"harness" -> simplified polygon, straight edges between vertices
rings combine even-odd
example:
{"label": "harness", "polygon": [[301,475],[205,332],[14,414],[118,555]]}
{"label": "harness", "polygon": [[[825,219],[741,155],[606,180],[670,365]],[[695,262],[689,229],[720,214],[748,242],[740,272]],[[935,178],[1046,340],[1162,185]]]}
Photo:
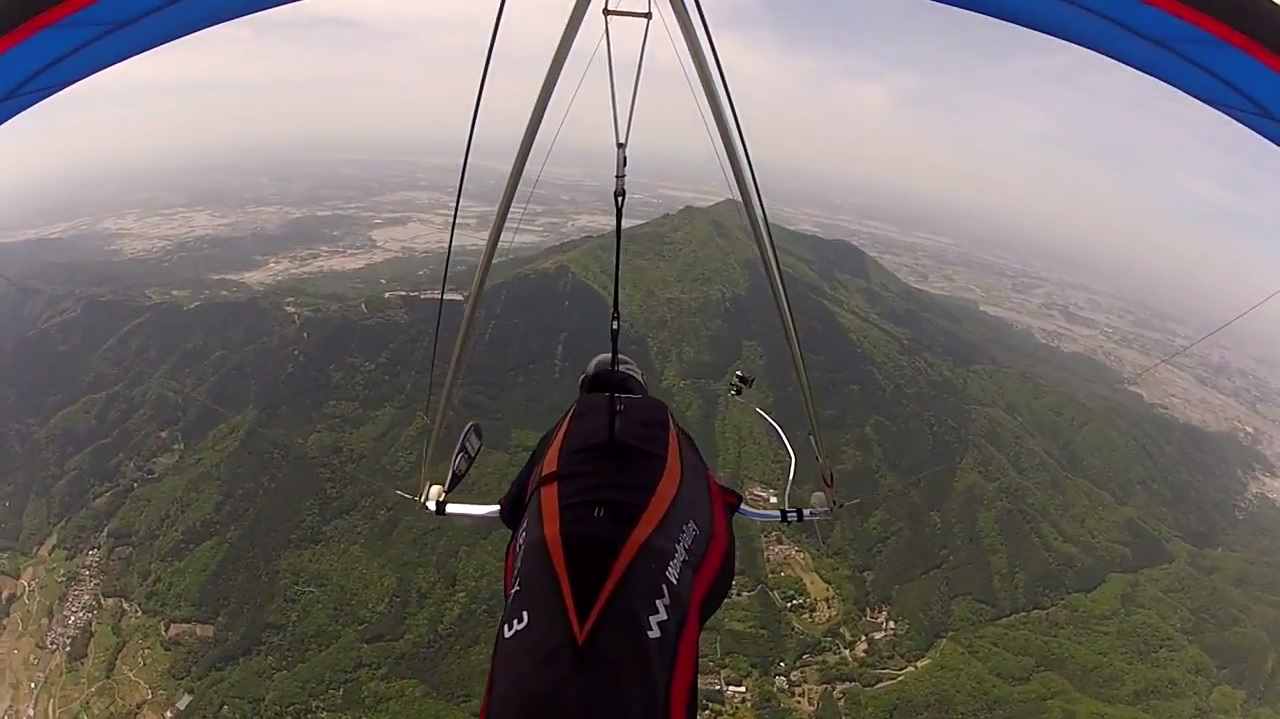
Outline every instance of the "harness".
{"label": "harness", "polygon": [[497,634],[481,719],[528,719],[532,717],[638,719],[692,718],[696,712],[696,680],[700,631],[727,595],[732,579],[735,553],[731,517],[741,499],[713,479],[695,448],[679,429],[669,410],[665,410],[665,438],[656,411],[646,429],[655,454],[662,439],[666,456],[643,471],[662,471],[649,491],[648,500],[609,568],[589,610],[576,606],[566,555],[566,526],[562,520],[563,481],[579,474],[568,469],[565,442],[574,420],[584,420],[584,407],[576,403],[561,419],[529,485],[525,515],[508,545],[502,625]]}

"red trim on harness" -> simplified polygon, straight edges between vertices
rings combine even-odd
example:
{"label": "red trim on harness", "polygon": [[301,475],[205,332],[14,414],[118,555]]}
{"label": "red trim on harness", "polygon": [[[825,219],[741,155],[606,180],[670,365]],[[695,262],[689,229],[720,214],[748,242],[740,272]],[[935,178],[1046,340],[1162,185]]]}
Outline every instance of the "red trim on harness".
{"label": "red trim on harness", "polygon": [[678,645],[670,695],[669,719],[693,719],[688,716],[688,707],[696,679],[702,619],[701,614],[703,604],[714,580],[723,567],[728,547],[728,528],[727,507],[732,501],[726,490],[708,474],[707,478],[712,496],[713,531],[707,555],[695,576],[691,599],[691,603]]}
{"label": "red trim on harness", "polygon": [[[518,529],[513,535],[508,544],[504,569],[504,599],[510,596],[514,571],[515,553],[518,535]],[[489,702],[493,684],[493,671],[492,663],[486,681],[480,712],[479,719],[487,719]],[[496,637],[491,655],[497,651],[497,641]]]}
{"label": "red trim on harness", "polygon": [[493,682],[493,673],[491,669],[488,675],[484,692],[481,709],[480,710],[479,719],[487,719],[488,716],[489,702],[491,694]]}
{"label": "red trim on harness", "polygon": [[[525,505],[544,476],[556,470],[562,443],[569,420],[576,407],[575,403],[568,411],[559,424],[538,469],[530,479],[525,498]],[[510,594],[513,581],[516,545],[518,539],[519,527],[518,525],[508,545],[504,570],[504,598]],[[493,670],[491,666],[487,679],[480,712],[480,719],[487,719],[489,700],[493,684]],[[496,652],[496,639],[494,651]]]}

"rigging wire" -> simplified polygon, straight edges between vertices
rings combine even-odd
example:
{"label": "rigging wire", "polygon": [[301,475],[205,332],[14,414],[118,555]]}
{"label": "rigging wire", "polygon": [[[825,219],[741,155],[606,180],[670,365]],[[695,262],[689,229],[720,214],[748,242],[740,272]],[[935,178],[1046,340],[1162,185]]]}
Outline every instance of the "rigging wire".
{"label": "rigging wire", "polygon": [[603,30],[570,97],[567,106],[552,137],[547,150],[531,185],[516,221],[513,231],[504,242],[507,248],[514,244],[515,237],[521,229],[525,218],[538,185],[543,175],[555,146],[562,132],[576,100],[605,40],[605,33]]}
{"label": "rigging wire", "polygon": [[[444,262],[439,299],[431,346],[431,355],[428,373],[428,385],[425,410],[429,422],[434,386],[439,340],[450,265],[454,245],[461,202],[481,106],[507,0],[499,0],[470,121],[452,215]],[[422,482],[427,480],[428,442],[424,442],[422,452]]]}
{"label": "rigging wire", "polygon": [[629,141],[633,126],[639,87],[646,53],[652,14],[652,0],[649,0],[648,10],[643,14],[646,20],[638,57],[632,92],[625,126],[625,130],[620,126],[618,109],[615,68],[612,46],[609,17],[620,11],[605,8],[605,38],[609,77],[612,113],[615,141],[619,147],[625,148]]}
{"label": "rigging wire", "polygon": [[[514,229],[504,242],[504,251],[509,250],[522,227],[533,197],[548,164],[550,157],[567,121],[575,101],[605,40],[605,32],[602,31],[570,98],[567,106],[554,133],[517,218]],[[714,133],[702,105],[697,99],[696,88],[676,44],[660,5],[654,8],[689,90],[695,101],[695,105],[730,196],[736,200],[737,196],[723,158],[714,138]]]}
{"label": "rigging wire", "polygon": [[754,196],[759,208],[760,219],[769,254],[776,272],[779,310],[783,315],[784,325],[789,325],[792,348],[802,395],[810,421],[810,439],[819,467],[820,477],[829,500],[834,504],[834,478],[824,453],[819,428],[818,414],[803,357],[803,352],[787,298],[786,284],[763,197],[737,109],[727,79],[726,73],[705,12],[701,0],[693,0],[706,39],[735,129],[737,142],[742,152]]}
{"label": "rigging wire", "polygon": [[1168,363],[1236,323],[1280,295],[1280,288],[1220,326],[1167,356],[1133,375],[1129,381],[1135,382],[1148,373]]}
{"label": "rigging wire", "polygon": [[[509,259],[513,256],[515,240],[522,228],[533,198],[559,138],[566,124],[578,96],[605,40],[605,33],[602,31],[570,97],[527,193],[518,215],[513,230],[504,238],[498,250],[502,260]],[[499,295],[494,312],[496,316],[501,316],[505,304],[506,292]],[[490,324],[483,336],[487,339],[494,325]]]}
{"label": "rigging wire", "polygon": [[744,226],[749,226],[745,209],[731,178],[721,148],[716,144],[715,135],[691,77],[678,48],[676,42],[660,6],[656,8],[658,16],[691,95],[700,118],[715,159],[720,169],[730,198],[733,202],[736,213]]}
{"label": "rigging wire", "polygon": [[[714,134],[701,102],[699,101],[692,79],[679,52],[674,36],[671,32],[660,6],[656,8],[657,15],[670,44],[687,86],[694,99],[695,106],[700,116],[702,123],[730,195],[731,199],[738,200],[737,194],[730,177],[720,150],[716,144]],[[739,209],[740,215],[743,210]]]}
{"label": "rigging wire", "polygon": [[[522,228],[533,198],[556,145],[601,48],[609,37],[607,25],[599,37],[576,84],[531,184],[516,220],[513,230],[503,242],[502,257],[508,258],[517,237]],[[702,104],[698,99],[696,89],[660,6],[650,5],[657,15],[691,95],[727,190],[732,199],[737,200],[737,195],[720,150],[715,142],[714,133]],[[497,307],[500,314],[505,299],[505,294],[499,298]],[[636,87],[633,91],[632,114],[634,114],[634,102],[639,79],[637,74]],[[745,224],[745,217],[742,206],[736,207]],[[616,0],[614,7],[620,5],[622,0]],[[615,134],[617,128],[615,111]],[[615,276],[615,287],[619,283]]]}
{"label": "rigging wire", "polygon": [[[731,116],[751,181],[753,192],[759,207],[764,232],[767,238],[774,261],[780,265],[767,212],[752,158],[747,145],[739,114],[729,86],[726,74],[704,10],[700,0],[693,0],[721,85],[724,90],[725,100]],[[779,280],[782,284],[782,277],[779,273]]]}
{"label": "rigging wire", "polygon": [[[622,0],[616,0],[612,8],[606,2],[605,25],[569,98],[568,102],[532,182],[517,218],[513,231],[503,242],[504,255],[510,249],[523,225],[534,195],[548,164],[555,147],[602,46],[606,47],[609,67],[611,98],[615,104],[612,110],[616,143],[619,136],[619,125],[616,104],[616,91],[614,84],[611,38],[609,31],[608,17],[610,10],[615,9],[621,4]],[[628,140],[635,109],[635,99],[638,94],[640,75],[643,68],[643,56],[648,37],[649,25],[646,21],[645,35],[642,40],[641,55],[637,68],[628,120],[627,134]],[[505,294],[499,300],[499,309],[505,299]],[[617,268],[615,266],[615,288],[617,285]]]}
{"label": "rigging wire", "polygon": [[[504,240],[501,251],[503,259],[511,257],[512,248],[526,218],[533,198],[544,174],[555,147],[600,50],[606,40],[606,32],[602,31],[571,95],[528,191],[516,220],[513,231]],[[734,200],[739,200],[731,179],[704,108],[698,100],[697,91],[659,4],[652,7],[657,15],[694,102],[714,156],[720,170],[730,197]],[[498,299],[497,313],[500,314],[505,298],[505,294]],[[746,224],[744,209],[738,204],[737,212]],[[616,0],[615,9],[622,1]]]}
{"label": "rigging wire", "polygon": [[[509,175],[464,314],[442,400],[427,447],[423,464],[423,494],[427,487],[427,467],[439,434],[457,372],[466,355],[471,324],[506,220],[533,142],[590,0],[576,0],[542,85]],[[788,340],[811,425],[810,437],[828,499],[835,500],[831,470],[824,456],[812,391],[787,297],[775,244],[762,203],[760,208],[752,207],[748,220],[766,269]],[[619,363],[621,238],[626,194],[626,151],[631,129],[652,15],[652,0],[649,0],[649,12],[639,12],[604,9],[607,34],[610,16],[642,17],[646,23],[625,132],[620,121],[610,36],[605,34],[610,56],[609,74],[617,151],[615,179],[615,240],[613,310],[611,320],[611,366],[616,369]],[[700,80],[708,94],[708,103],[725,145],[726,158],[733,167],[744,202],[763,200],[753,164],[743,169],[734,153],[746,145],[736,107],[732,107],[736,137],[732,136],[706,60],[696,42],[696,30],[683,3],[673,3],[672,7],[687,42]],[[715,51],[717,70],[727,96],[728,88],[719,54]],[[705,30],[710,31],[704,10],[698,2],[698,10]],[[749,186],[745,177],[753,175]]]}
{"label": "rigging wire", "polygon": [[[652,0],[649,0],[646,13],[630,13],[611,9],[606,5],[604,9],[605,37],[611,105],[616,152],[615,167],[614,207],[615,211],[613,286],[610,328],[611,370],[618,371],[620,352],[619,348],[621,321],[620,308],[621,255],[626,193],[627,152],[633,125],[640,83],[642,76],[652,18]],[[632,91],[625,126],[620,123],[616,73],[610,28],[610,17],[616,15],[641,17],[645,20]],[[609,421],[611,438],[614,423]]]}
{"label": "rigging wire", "polygon": [[929,475],[942,470],[959,464],[961,460],[952,460],[921,472],[905,480],[904,484],[911,484]]}
{"label": "rigging wire", "polygon": [[592,0],[574,0],[544,76],[498,200],[492,223],[464,305],[449,367],[442,389],[442,396],[435,412],[435,420],[431,423],[421,478],[419,501],[424,504],[430,488],[428,470],[440,440],[452,398],[470,351],[476,319],[488,278],[527,165],[548,108]]}

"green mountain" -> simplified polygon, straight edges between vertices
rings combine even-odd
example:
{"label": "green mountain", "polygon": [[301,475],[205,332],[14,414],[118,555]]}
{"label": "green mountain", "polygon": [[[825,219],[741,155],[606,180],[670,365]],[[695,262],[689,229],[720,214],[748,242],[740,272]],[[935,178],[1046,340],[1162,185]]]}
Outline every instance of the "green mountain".
{"label": "green mountain", "polygon": [[[739,590],[706,633],[703,701],[712,714],[748,717],[1114,717],[1159,719],[1278,716],[1277,645],[1280,640],[1280,518],[1273,507],[1248,500],[1246,476],[1267,461],[1234,439],[1186,425],[1149,408],[1104,366],[1049,348],[965,303],[913,289],[853,245],[775,229],[841,494],[858,501],[830,523],[782,529],[740,525]],[[184,716],[465,718],[476,714],[500,600],[501,531],[484,525],[433,521],[392,491],[417,487],[436,302],[403,295],[350,301],[279,294],[155,301],[125,293],[32,289],[0,295],[0,539],[12,550],[11,570],[54,543],[69,558],[99,546],[108,558],[100,586],[158,622],[210,625],[212,636],[168,636],[154,651],[165,656],[162,693],[195,696]],[[727,483],[779,491],[786,460],[768,428],[724,390],[738,367],[760,377],[753,396],[795,434],[804,431],[802,406],[769,293],[736,203],[680,211],[628,230],[623,246],[623,345],[646,369]],[[492,498],[571,399],[582,363],[607,347],[613,240],[592,236],[499,267],[487,298],[452,424],[481,420],[489,447],[463,493]],[[94,628],[76,676],[98,672],[102,628]],[[447,359],[462,307],[446,302],[440,355]],[[814,490],[812,467],[802,464],[797,499]],[[101,716],[139,711],[103,700]],[[711,688],[728,683],[747,687],[744,696]]]}

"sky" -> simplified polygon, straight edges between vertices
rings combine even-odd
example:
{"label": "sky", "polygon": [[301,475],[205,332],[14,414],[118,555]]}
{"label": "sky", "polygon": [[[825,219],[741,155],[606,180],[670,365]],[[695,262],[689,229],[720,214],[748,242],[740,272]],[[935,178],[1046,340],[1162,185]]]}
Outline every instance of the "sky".
{"label": "sky", "polygon": [[[1280,149],[1190,97],[1101,56],[1034,33],[924,0],[709,0],[705,1],[766,195],[844,199],[891,197],[921,211],[990,224],[992,235],[1058,258],[1174,307],[1228,317],[1280,286]],[[424,147],[443,156],[460,157],[496,0],[308,0],[208,30],[109,69],[0,127],[0,196],[12,203],[89,178],[112,178],[281,147],[316,154],[352,147]],[[663,22],[654,19],[631,142],[631,173],[724,185],[710,139]],[[572,0],[510,0],[481,117],[476,155],[499,163],[511,156]],[[587,67],[604,23],[597,9],[590,13],[534,156],[540,158],[579,78],[589,71],[556,146],[555,159],[611,181],[613,136],[603,48]],[[624,102],[629,90],[642,24],[615,20],[615,53]],[[1255,330],[1280,326],[1280,308],[1269,308],[1250,321]],[[622,0],[624,8],[643,8],[643,0]]]}

